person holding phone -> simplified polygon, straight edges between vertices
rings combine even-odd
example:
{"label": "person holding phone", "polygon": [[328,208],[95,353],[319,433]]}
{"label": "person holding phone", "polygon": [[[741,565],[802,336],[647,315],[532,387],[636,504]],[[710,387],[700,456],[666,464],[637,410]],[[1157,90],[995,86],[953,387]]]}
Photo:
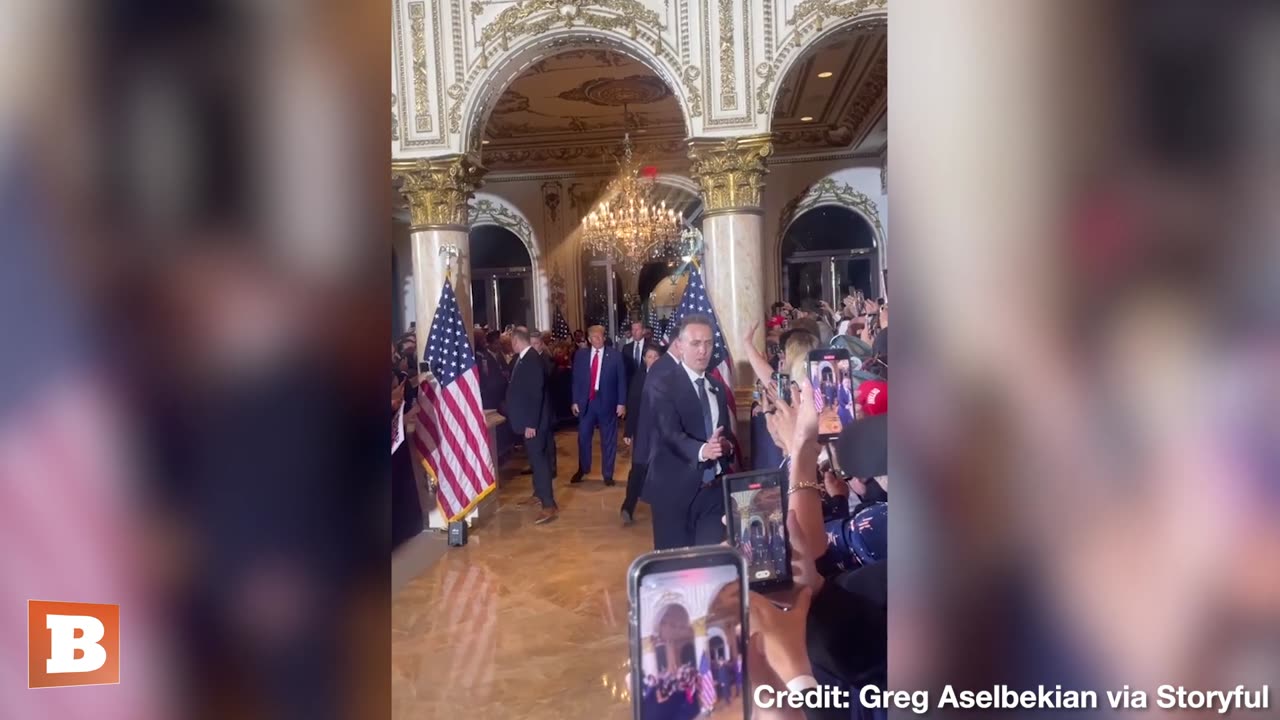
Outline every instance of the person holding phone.
{"label": "person holding phone", "polygon": [[732,461],[733,435],[729,425],[728,389],[706,374],[714,345],[712,319],[692,313],[683,319],[677,333],[682,355],[681,367],[649,382],[661,382],[654,428],[656,432],[644,494],[652,509],[655,548],[660,549],[718,543],[725,540],[724,505],[720,479]]}

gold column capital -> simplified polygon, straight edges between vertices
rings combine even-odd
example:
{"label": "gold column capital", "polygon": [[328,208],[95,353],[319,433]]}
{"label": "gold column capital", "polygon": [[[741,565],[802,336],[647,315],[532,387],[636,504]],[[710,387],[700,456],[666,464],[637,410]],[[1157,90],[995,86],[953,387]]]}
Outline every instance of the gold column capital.
{"label": "gold column capital", "polygon": [[763,176],[768,172],[764,161],[773,151],[770,134],[751,136],[690,140],[691,176],[701,187],[706,214],[731,211],[759,211],[764,184]]}
{"label": "gold column capital", "polygon": [[707,616],[702,616],[691,621],[691,626],[696,636],[705,636],[707,633]]}
{"label": "gold column capital", "polygon": [[642,651],[645,653],[651,653],[655,652],[655,644],[653,636],[644,636],[642,639]]}
{"label": "gold column capital", "polygon": [[468,202],[476,189],[482,186],[485,170],[475,153],[392,161],[392,178],[400,182],[399,191],[408,201],[413,229],[450,227],[465,228],[468,224]]}

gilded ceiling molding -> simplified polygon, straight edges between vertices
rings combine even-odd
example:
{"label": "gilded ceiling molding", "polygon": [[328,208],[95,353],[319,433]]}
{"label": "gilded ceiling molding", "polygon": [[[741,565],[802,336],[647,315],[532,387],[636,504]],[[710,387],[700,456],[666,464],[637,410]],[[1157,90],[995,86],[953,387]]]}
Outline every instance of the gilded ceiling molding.
{"label": "gilded ceiling molding", "polygon": [[721,92],[720,97],[722,110],[737,110],[736,79],[733,54],[735,39],[732,11],[733,7],[733,0],[718,0],[719,43],[720,47],[719,55]]}
{"label": "gilded ceiling molding", "polygon": [[[637,39],[641,25],[646,25],[655,31],[656,45],[660,47],[660,32],[666,29],[656,12],[646,7],[637,0],[524,0],[504,10],[481,30],[480,44],[486,48],[496,40],[504,52],[508,49],[510,40],[546,32],[557,26],[568,28],[580,24],[602,30],[627,30],[633,39]],[[548,14],[536,18],[541,13]],[[603,14],[600,10],[610,11]]]}
{"label": "gilded ceiling molding", "polygon": [[[802,42],[804,33],[808,31],[821,32],[827,19],[832,18],[843,20],[851,19],[870,10],[879,10],[887,8],[887,0],[805,0],[796,6],[794,13],[788,23],[796,28],[793,41],[798,47]],[[806,28],[810,23],[812,27]]]}
{"label": "gilded ceiling molding", "polygon": [[761,193],[764,185],[763,176],[768,172],[764,161],[772,152],[771,136],[766,135],[690,141],[691,176],[700,186],[707,214],[737,210],[759,210],[761,203]]}
{"label": "gilded ceiling molding", "polygon": [[409,6],[410,25],[415,116],[414,125],[416,132],[427,133],[432,132],[432,119],[428,102],[428,92],[425,41],[425,18],[426,8],[424,2],[411,2]]}
{"label": "gilded ceiling molding", "polygon": [[845,183],[839,183],[831,177],[827,177],[809,186],[783,208],[779,221],[778,238],[782,238],[791,222],[805,212],[821,205],[834,205],[847,208],[861,215],[872,225],[876,235],[878,246],[883,244],[883,228],[876,203],[868,196]]}
{"label": "gilded ceiling molding", "polygon": [[885,23],[883,15],[862,16],[887,10],[888,0],[805,0],[800,3],[785,24],[793,28],[791,34],[782,38],[778,54],[766,62],[758,64],[755,69],[756,75],[761,81],[756,90],[757,114],[773,115],[772,102],[776,94],[776,86],[780,79],[780,70],[788,66],[788,61],[805,43],[807,32],[821,33],[826,27],[826,20],[832,18],[849,27],[872,26]]}
{"label": "gilded ceiling molding", "polygon": [[480,224],[490,224],[502,227],[514,233],[529,245],[533,242],[533,233],[532,226],[523,218],[504,205],[488,199],[479,199],[470,209],[468,217],[469,225],[473,227]]}
{"label": "gilded ceiling molding", "polygon": [[400,192],[408,203],[413,229],[448,227],[465,227],[469,219],[468,203],[476,189],[481,186],[484,170],[475,154],[464,154],[421,159],[392,161],[392,177],[400,182]]}
{"label": "gilded ceiling molding", "polygon": [[689,114],[691,118],[696,118],[702,116],[701,101],[701,95],[698,88],[698,81],[702,72],[697,66],[687,65],[682,71],[682,79],[686,87],[688,93],[689,107]]}
{"label": "gilded ceiling molding", "polygon": [[392,126],[392,141],[399,141],[400,137],[399,130],[399,120],[398,113],[396,108],[397,104],[397,99],[395,93],[392,93],[391,97],[392,103],[392,110],[391,114]]}

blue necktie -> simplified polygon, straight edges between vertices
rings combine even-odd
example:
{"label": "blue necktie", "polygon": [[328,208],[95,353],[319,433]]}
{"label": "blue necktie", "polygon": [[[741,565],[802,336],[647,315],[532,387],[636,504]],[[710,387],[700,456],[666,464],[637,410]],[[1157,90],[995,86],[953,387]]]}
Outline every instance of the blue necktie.
{"label": "blue necktie", "polygon": [[[713,431],[710,406],[705,384],[705,378],[697,378],[695,381],[698,387],[698,392],[704,423],[705,432],[707,439],[711,437]],[[715,462],[713,462],[703,470],[702,483],[705,487],[713,482],[715,475]]]}

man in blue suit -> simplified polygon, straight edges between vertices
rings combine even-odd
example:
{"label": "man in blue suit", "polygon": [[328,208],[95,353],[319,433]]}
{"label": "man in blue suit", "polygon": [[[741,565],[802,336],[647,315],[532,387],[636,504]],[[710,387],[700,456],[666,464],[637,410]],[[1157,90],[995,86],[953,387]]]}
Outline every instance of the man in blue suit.
{"label": "man in blue suit", "polygon": [[571,478],[571,483],[580,483],[591,468],[591,454],[592,436],[596,427],[601,428],[602,472],[605,485],[611,486],[615,484],[613,476],[617,441],[617,419],[625,417],[625,404],[627,397],[626,374],[623,357],[616,349],[605,346],[605,329],[599,325],[588,328],[589,346],[576,351],[573,362],[573,414],[579,418],[579,469]]}
{"label": "man in blue suit", "polygon": [[650,504],[653,524],[655,549],[663,549],[720,543],[725,536],[722,477],[732,462],[733,439],[727,402],[728,388],[706,375],[714,344],[712,321],[706,316],[688,315],[682,321],[677,334],[681,357],[680,365],[655,373],[657,365],[650,371],[645,390],[654,400],[655,413],[648,471],[642,497]]}

